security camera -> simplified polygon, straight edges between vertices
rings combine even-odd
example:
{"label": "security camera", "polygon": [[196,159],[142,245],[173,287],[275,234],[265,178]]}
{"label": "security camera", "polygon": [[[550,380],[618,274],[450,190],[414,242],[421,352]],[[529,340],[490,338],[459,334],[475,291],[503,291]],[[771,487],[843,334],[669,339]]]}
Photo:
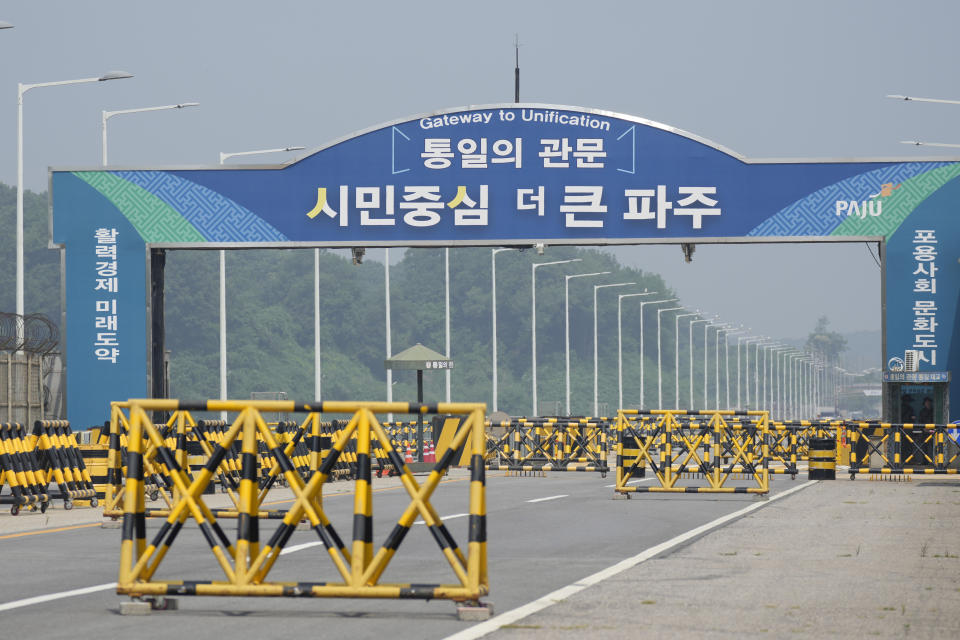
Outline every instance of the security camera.
{"label": "security camera", "polygon": [[545,244],[543,243],[535,243],[534,246],[535,252],[536,250],[537,255],[543,255],[545,250]]}

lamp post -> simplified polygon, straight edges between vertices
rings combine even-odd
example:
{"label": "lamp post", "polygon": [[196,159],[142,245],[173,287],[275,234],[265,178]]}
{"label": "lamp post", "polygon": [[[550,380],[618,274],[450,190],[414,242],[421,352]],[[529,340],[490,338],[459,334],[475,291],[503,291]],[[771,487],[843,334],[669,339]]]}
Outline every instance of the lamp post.
{"label": "lamp post", "polygon": [[[688,331],[689,378],[689,409],[693,410],[694,404],[694,379],[693,336],[693,325],[697,323],[709,323],[711,319],[705,318],[699,318],[701,319],[691,320],[689,324]],[[706,344],[704,344],[704,352],[706,348]]]}
{"label": "lamp post", "polygon": [[150,107],[108,111],[104,109],[101,113],[101,130],[102,138],[101,142],[102,148],[102,165],[106,166],[108,164],[107,141],[107,123],[110,118],[117,115],[166,110],[181,109],[193,106],[199,106],[198,102],[183,103]]}
{"label": "lamp post", "polygon": [[[933,98],[914,97],[902,95],[887,95],[886,98],[907,101],[933,103],[957,105],[960,105],[960,100],[941,99]],[[948,148],[960,148],[960,144],[950,143],[927,142],[915,141],[899,141],[903,144],[915,146],[926,146]]]}
{"label": "lamp post", "polygon": [[718,388],[719,382],[719,330],[730,325],[727,323],[715,323],[711,322],[704,326],[704,410],[708,407],[709,403],[708,398],[708,368],[708,332],[711,327],[717,329],[717,333],[715,341],[716,360],[715,369],[715,385],[717,388],[716,395],[717,399],[716,403],[719,404],[719,392]]}
{"label": "lamp post", "polygon": [[610,274],[609,270],[602,272],[568,275],[565,276],[565,378],[565,401],[566,415],[571,415],[570,394],[570,332],[569,309],[569,286],[570,280],[577,278],[601,276]]}
{"label": "lamp post", "polygon": [[779,345],[773,349],[773,363],[772,372],[775,383],[772,387],[772,395],[774,399],[775,415],[783,418],[782,389],[782,369],[780,364],[782,354],[790,348],[784,345]]}
{"label": "lamp post", "polygon": [[675,316],[675,405],[674,409],[679,409],[679,327],[679,322],[680,318],[700,315],[699,314],[699,308],[695,313],[679,314]]}
{"label": "lamp post", "polygon": [[[666,299],[641,302],[640,307],[640,361],[641,365],[640,382],[640,408],[642,409],[645,405],[645,350],[644,343],[645,339],[644,332],[644,306],[651,304],[660,304],[678,301],[677,297],[672,299]],[[659,332],[658,334],[658,343],[659,341]]]}
{"label": "lamp post", "polygon": [[[445,338],[446,358],[451,359],[451,335],[450,312],[450,285],[449,248],[444,248],[444,255],[445,291]],[[445,370],[445,393],[447,403],[451,403],[451,368]]]}
{"label": "lamp post", "polygon": [[593,398],[594,402],[593,411],[593,416],[599,416],[598,375],[598,293],[599,289],[604,288],[630,286],[637,284],[633,282],[627,283],[619,283],[594,285],[593,292],[593,367],[594,371],[593,382]]}
{"label": "lamp post", "polygon": [[[227,387],[227,346],[225,260],[225,250],[221,249],[218,253],[219,263],[219,317],[220,395],[221,400],[226,400],[228,394]],[[321,400],[321,357],[319,345],[319,249],[314,249],[314,269],[315,273],[314,294],[315,372],[315,400]],[[292,151],[304,149],[303,145],[290,147],[236,152],[219,152],[219,164],[224,165],[226,160],[232,157]],[[103,125],[103,164],[107,163],[106,127],[107,113],[112,114],[134,112],[139,110],[128,110],[115,112],[104,112]],[[143,110],[155,110],[193,106],[199,103],[186,103],[182,105],[149,108]],[[227,420],[227,411],[222,411],[220,419]],[[389,380],[391,372],[388,368],[387,375]],[[387,358],[392,357],[388,350]]]}
{"label": "lamp post", "polygon": [[742,333],[745,331],[742,327],[738,329],[726,331],[726,338],[724,342],[725,356],[725,375],[726,397],[726,405],[727,409],[731,409],[730,384],[730,374],[729,367],[730,363],[729,352],[729,337],[735,334]]}
{"label": "lamp post", "polygon": [[[24,215],[23,194],[24,190],[23,177],[23,97],[26,92],[35,88],[97,82],[119,79],[132,78],[134,75],[121,71],[112,71],[98,77],[83,78],[71,80],[36,83],[18,83],[17,178],[16,223],[16,315],[24,317]],[[23,333],[24,329],[22,321],[16,323],[17,344],[21,346],[24,337]]]}
{"label": "lamp post", "polygon": [[642,292],[644,293],[622,294],[618,296],[618,364],[618,409],[624,408],[623,397],[622,370],[622,302],[624,298],[633,297],[639,297],[659,294],[656,292]]}
{"label": "lamp post", "polygon": [[516,250],[511,248],[499,248],[491,250],[491,281],[492,303],[492,408],[493,412],[498,412],[498,366],[497,343],[497,306],[496,283],[496,255],[502,252]]}
{"label": "lamp post", "polygon": [[[749,366],[750,360],[749,355],[750,343],[760,341],[766,340],[766,337],[750,337],[743,341],[746,346],[744,368],[745,390],[745,408],[750,409],[750,385]],[[739,383],[738,385],[738,398],[739,396]]]}
{"label": "lamp post", "polygon": [[[738,409],[742,409],[741,396],[741,369],[740,365],[741,361],[741,347],[742,341],[748,336],[738,336],[737,339],[737,401],[736,405]],[[750,328],[746,328],[745,332],[750,331]]]}
{"label": "lamp post", "polygon": [[658,367],[658,409],[662,409],[662,379],[661,336],[661,314],[665,312],[675,311],[684,309],[684,307],[676,306],[677,307],[662,308],[657,310],[657,345]]}
{"label": "lamp post", "polygon": [[532,356],[532,393],[533,417],[538,416],[537,370],[536,318],[536,269],[540,267],[562,264],[577,262],[582,260],[579,258],[547,262],[543,263],[531,263],[531,270],[532,275],[531,286],[532,301],[531,314],[531,334]]}

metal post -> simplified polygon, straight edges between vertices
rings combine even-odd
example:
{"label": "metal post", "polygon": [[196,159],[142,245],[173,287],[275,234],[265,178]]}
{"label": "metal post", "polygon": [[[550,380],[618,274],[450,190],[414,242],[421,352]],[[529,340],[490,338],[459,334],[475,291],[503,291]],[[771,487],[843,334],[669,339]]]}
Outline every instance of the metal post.
{"label": "metal post", "polygon": [[532,301],[531,314],[531,334],[532,356],[532,399],[533,411],[532,416],[535,417],[539,415],[538,402],[537,377],[537,355],[536,332],[536,270],[538,267],[562,264],[582,261],[578,258],[542,263],[531,263],[531,270],[532,275],[531,284],[531,297]]}
{"label": "metal post", "polygon": [[[225,250],[221,249],[218,253],[219,277],[219,344],[220,356],[219,360],[220,368],[219,372],[220,378],[220,399],[225,401],[228,397],[227,378],[228,374],[227,363],[227,340],[226,297],[225,272]],[[221,420],[227,421],[227,411],[221,411]]]}
{"label": "metal post", "polygon": [[[450,279],[449,256],[449,248],[445,248],[444,253],[445,289],[445,316],[446,358],[451,359],[451,334],[450,311]],[[447,404],[451,402],[451,371],[448,367],[445,371],[446,400]]]}
{"label": "metal post", "polygon": [[[385,309],[386,359],[392,358],[391,326],[390,296],[390,255],[389,248],[384,248],[384,259],[385,273],[384,277],[385,289]],[[388,368],[386,372],[387,398],[387,402],[393,402],[392,386],[393,384],[392,377],[392,370]],[[388,413],[388,420],[392,422],[393,418],[392,413]]]}
{"label": "metal post", "polygon": [[699,315],[699,309],[696,313],[682,314],[677,314],[675,317],[675,405],[674,409],[680,409],[679,400],[680,393],[679,390],[679,322],[680,318]]}
{"label": "metal post", "polygon": [[565,292],[564,296],[565,304],[565,401],[566,415],[571,415],[570,393],[570,331],[569,308],[569,283],[571,279],[604,275],[610,274],[610,271],[592,273],[568,275],[565,276]]}
{"label": "metal post", "polygon": [[594,402],[593,415],[597,416],[599,412],[598,375],[598,320],[597,299],[599,288],[630,286],[635,284],[633,281],[628,283],[621,283],[594,285],[593,304],[593,337],[594,383],[593,387],[594,395]]}
{"label": "metal post", "polygon": [[657,348],[658,370],[658,409],[662,409],[662,369],[661,346],[661,314],[665,311],[673,311],[683,309],[683,307],[671,307],[673,308],[659,309],[657,311]]}
{"label": "metal post", "polygon": [[320,295],[319,291],[320,281],[320,249],[315,247],[314,252],[314,349],[315,353],[314,364],[314,374],[315,380],[314,399],[319,403],[322,399],[322,380],[321,357],[320,324]]}

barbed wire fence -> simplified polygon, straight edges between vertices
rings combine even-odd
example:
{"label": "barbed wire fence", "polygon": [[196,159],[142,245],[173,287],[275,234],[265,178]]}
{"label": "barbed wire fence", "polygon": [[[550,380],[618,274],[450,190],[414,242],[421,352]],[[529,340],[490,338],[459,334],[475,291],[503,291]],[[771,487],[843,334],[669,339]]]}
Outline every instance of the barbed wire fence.
{"label": "barbed wire fence", "polygon": [[59,348],[60,340],[59,327],[43,314],[30,314],[23,316],[12,313],[0,312],[0,422],[14,422],[32,426],[33,421],[63,417],[63,363]]}

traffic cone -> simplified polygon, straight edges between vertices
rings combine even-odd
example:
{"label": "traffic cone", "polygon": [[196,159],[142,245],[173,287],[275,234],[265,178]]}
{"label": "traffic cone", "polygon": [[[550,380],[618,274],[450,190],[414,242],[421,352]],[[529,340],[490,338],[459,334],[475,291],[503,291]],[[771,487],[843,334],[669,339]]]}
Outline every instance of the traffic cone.
{"label": "traffic cone", "polygon": [[436,463],[435,449],[432,440],[425,445],[424,462]]}
{"label": "traffic cone", "polygon": [[404,462],[406,463],[410,463],[414,462],[413,453],[412,448],[408,445],[406,449],[406,452]]}

